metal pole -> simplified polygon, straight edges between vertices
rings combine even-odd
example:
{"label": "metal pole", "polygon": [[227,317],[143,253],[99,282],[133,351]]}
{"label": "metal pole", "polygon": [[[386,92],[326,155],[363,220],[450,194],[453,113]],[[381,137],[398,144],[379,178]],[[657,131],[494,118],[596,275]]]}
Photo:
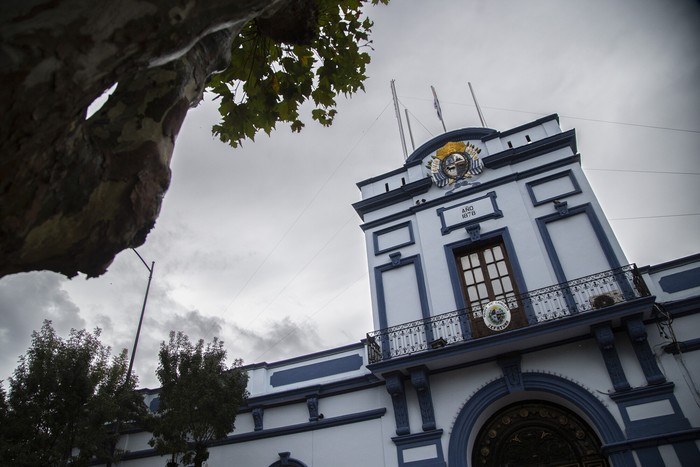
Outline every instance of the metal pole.
{"label": "metal pole", "polygon": [[405,139],[401,117],[395,86],[395,80],[392,79],[390,83],[391,83],[391,87],[396,116],[398,121],[399,131],[401,143],[404,155],[404,161],[408,157]]}
{"label": "metal pole", "polygon": [[468,85],[474,101],[482,126],[482,127],[486,128],[486,122],[476,98],[472,86],[470,82],[468,82]]}
{"label": "metal pole", "polygon": [[437,95],[435,90],[433,86],[431,84],[431,89],[434,99],[434,106],[438,116],[439,120],[440,120],[443,127],[444,132],[446,132],[446,128],[443,117],[441,109]]}
{"label": "metal pole", "polygon": [[126,379],[127,383],[131,378],[132,370],[136,352],[143,320],[145,312],[146,305],[149,293],[155,262],[152,262],[150,268],[149,268],[147,264],[136,250],[132,248],[132,249],[143,263],[149,271],[148,281],[143,303],[136,335],[131,355]]}
{"label": "metal pole", "polygon": [[410,123],[409,114],[407,108],[405,108],[405,113],[407,125],[411,142],[412,146],[412,150],[415,151],[415,145],[412,133],[412,131]]}

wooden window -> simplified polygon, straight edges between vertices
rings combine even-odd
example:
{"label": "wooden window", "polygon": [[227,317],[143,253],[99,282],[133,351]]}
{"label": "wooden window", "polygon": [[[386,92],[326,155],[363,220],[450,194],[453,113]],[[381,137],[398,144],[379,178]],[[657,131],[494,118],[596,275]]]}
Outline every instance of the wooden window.
{"label": "wooden window", "polygon": [[515,296],[516,292],[512,277],[513,277],[503,244],[499,241],[462,254],[458,253],[457,261],[462,270],[462,278],[466,301],[468,306],[483,305],[494,300],[506,300]]}
{"label": "wooden window", "polygon": [[482,316],[479,312],[488,303],[495,300],[506,302],[512,312],[512,323],[509,329],[527,325],[527,321],[517,300],[518,292],[511,266],[502,239],[499,238],[495,241],[481,242],[466,249],[457,250],[455,256],[466,306],[469,310],[468,314],[472,323],[472,331],[475,338],[492,333],[483,324]]}

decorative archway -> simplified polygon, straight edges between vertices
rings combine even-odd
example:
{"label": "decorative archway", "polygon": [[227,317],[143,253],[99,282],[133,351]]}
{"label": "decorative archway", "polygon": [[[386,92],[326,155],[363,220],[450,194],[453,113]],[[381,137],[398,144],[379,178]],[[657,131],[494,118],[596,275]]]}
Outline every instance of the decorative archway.
{"label": "decorative archway", "polygon": [[[522,387],[525,392],[532,391],[547,393],[568,401],[590,420],[591,428],[598,434],[604,452],[606,444],[613,444],[626,440],[625,436],[617,423],[606,407],[592,394],[580,386],[568,380],[551,374],[533,373],[522,373]],[[448,463],[451,467],[466,467],[470,464],[471,454],[468,444],[471,432],[481,429],[481,424],[476,425],[482,413],[494,404],[511,393],[504,378],[500,378],[486,385],[474,394],[462,408],[454,423],[449,440]],[[633,457],[630,451],[609,453],[607,457],[609,462],[616,467],[631,467],[636,465]]]}
{"label": "decorative archway", "polygon": [[485,467],[506,466],[533,467],[547,466],[556,467],[607,467],[607,462],[601,451],[601,442],[587,423],[574,413],[560,406],[544,401],[526,401],[512,404],[498,411],[486,422],[477,436],[472,453],[472,465]]}

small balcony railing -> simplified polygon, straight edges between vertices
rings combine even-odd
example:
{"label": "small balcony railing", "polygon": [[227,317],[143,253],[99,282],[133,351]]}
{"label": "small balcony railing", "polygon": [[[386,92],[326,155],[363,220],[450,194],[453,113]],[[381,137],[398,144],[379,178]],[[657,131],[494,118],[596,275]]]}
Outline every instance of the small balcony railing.
{"label": "small balcony railing", "polygon": [[[635,264],[633,264],[517,295],[500,300],[507,303],[511,311],[522,310],[527,317],[531,325],[554,320],[565,319],[571,315],[588,312],[647,296],[649,292]],[[450,312],[367,333],[367,341],[369,362],[374,363],[427,350],[437,346],[443,346],[474,339],[469,333],[470,314],[474,317],[482,317],[481,305],[469,308],[456,310]]]}

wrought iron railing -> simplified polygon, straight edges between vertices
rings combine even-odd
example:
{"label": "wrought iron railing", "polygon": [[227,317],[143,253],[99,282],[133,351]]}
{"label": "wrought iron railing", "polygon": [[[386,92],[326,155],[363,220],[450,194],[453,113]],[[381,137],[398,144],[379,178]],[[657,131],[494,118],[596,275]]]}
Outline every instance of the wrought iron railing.
{"label": "wrought iron railing", "polygon": [[[648,289],[635,265],[628,265],[619,268],[587,276],[567,282],[504,298],[512,313],[522,312],[530,325],[565,318],[571,315],[587,312],[650,295]],[[465,309],[461,309],[438,315],[367,333],[368,358],[370,363],[375,363],[393,358],[473,339],[479,337],[470,334],[470,314],[474,317],[482,317],[481,305]]]}

